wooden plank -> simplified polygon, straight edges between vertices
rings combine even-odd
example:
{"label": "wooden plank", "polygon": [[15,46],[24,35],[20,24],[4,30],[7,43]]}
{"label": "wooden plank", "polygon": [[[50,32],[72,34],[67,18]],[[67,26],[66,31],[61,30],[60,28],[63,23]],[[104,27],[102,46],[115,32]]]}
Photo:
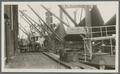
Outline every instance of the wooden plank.
{"label": "wooden plank", "polygon": [[74,62],[76,63],[72,63],[74,64],[81,67],[85,69],[96,69],[94,70],[98,69],[92,66],[89,66],[89,65],[78,62]]}
{"label": "wooden plank", "polygon": [[68,62],[70,63],[62,61],[59,60],[59,56],[52,53],[45,53],[44,51],[44,54],[50,57],[56,61],[68,67],[69,68],[73,69],[77,68],[81,69],[79,68],[84,69],[96,69],[96,68],[82,63],[76,62]]}

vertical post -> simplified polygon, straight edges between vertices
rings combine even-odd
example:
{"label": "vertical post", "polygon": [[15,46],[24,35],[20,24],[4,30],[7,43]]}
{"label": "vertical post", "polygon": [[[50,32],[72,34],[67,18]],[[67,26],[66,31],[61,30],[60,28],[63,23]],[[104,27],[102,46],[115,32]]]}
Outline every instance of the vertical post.
{"label": "vertical post", "polygon": [[[100,27],[101,38],[103,36],[102,31],[102,27]],[[102,39],[102,44],[104,44],[103,41]]]}
{"label": "vertical post", "polygon": [[[62,21],[60,21],[60,25],[64,25],[63,24],[62,20],[63,22],[63,12],[60,8],[59,10],[60,14],[60,18]],[[60,50],[61,52],[61,49],[64,50],[64,48],[63,46]],[[62,52],[58,54],[63,54]],[[61,59],[61,55],[60,56]]]}
{"label": "vertical post", "polygon": [[13,13],[13,5],[5,5],[4,7],[4,11],[7,16],[7,18],[5,18],[5,38],[6,52],[5,50],[6,54],[6,63],[7,63],[13,58],[14,54],[14,45],[13,38],[14,40],[13,36],[14,38],[13,34],[14,36],[13,25],[14,24],[13,21],[14,21],[13,18],[14,18]]}
{"label": "vertical post", "polygon": [[112,38],[110,38],[110,42],[111,48],[111,55],[113,55],[113,49],[112,42]]}
{"label": "vertical post", "polygon": [[89,10],[89,6],[87,5],[86,4],[85,11],[86,17],[85,18],[85,22],[87,27],[91,27],[91,15]]}
{"label": "vertical post", "polygon": [[[88,27],[91,27],[91,16],[89,8],[89,5],[86,5],[85,9],[85,13],[86,17],[85,18],[85,22],[87,30],[87,37],[90,38],[91,36],[90,32],[91,34],[91,29]],[[90,59],[92,59],[92,47],[91,40],[89,38],[87,41],[88,44],[87,44],[89,48],[88,48],[90,55]]]}
{"label": "vertical post", "polygon": [[10,8],[11,18],[10,17],[11,21],[11,30],[13,30],[13,6],[11,4]]}
{"label": "vertical post", "polygon": [[92,33],[94,33],[92,31],[92,27],[90,27],[91,33],[90,31],[91,37],[92,39],[93,35]]}
{"label": "vertical post", "polygon": [[85,52],[84,56],[85,58],[84,62],[86,62],[86,48],[85,44],[86,44],[84,39],[84,54]]}
{"label": "vertical post", "polygon": [[107,30],[107,26],[105,26],[106,32],[106,36],[108,36]]}
{"label": "vertical post", "polygon": [[103,36],[102,31],[102,27],[100,27],[101,38]]}
{"label": "vertical post", "polygon": [[14,54],[17,54],[18,50],[17,52],[18,48],[18,6],[17,5],[13,5],[13,31],[14,29],[13,34],[14,38],[13,36],[14,40],[13,38],[14,46]]}
{"label": "vertical post", "polygon": [[74,11],[74,21],[76,22],[77,21],[76,17],[77,11]]}
{"label": "vertical post", "polygon": [[[59,8],[60,14],[60,19],[63,20],[63,11],[60,9]],[[64,23],[60,22],[61,25]]]}
{"label": "vertical post", "polygon": [[12,55],[11,59],[14,55],[14,28],[13,30],[14,26],[14,22],[12,21],[14,21],[13,16],[13,4],[12,6],[11,4],[10,9],[11,15],[10,13],[11,19],[10,17],[11,25],[11,49],[10,53],[11,51],[11,57]]}

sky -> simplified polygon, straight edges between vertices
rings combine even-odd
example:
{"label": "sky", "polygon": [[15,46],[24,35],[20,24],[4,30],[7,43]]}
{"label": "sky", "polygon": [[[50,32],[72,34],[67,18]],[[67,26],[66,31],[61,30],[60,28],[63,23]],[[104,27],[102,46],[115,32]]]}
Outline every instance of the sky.
{"label": "sky", "polygon": [[[105,24],[115,13],[116,15],[117,7],[116,3],[112,2],[107,2],[109,3],[105,2],[107,3],[98,3],[94,5],[97,5],[98,8],[104,21]],[[82,20],[85,16],[85,12],[83,8],[82,17],[81,15],[80,17],[82,8],[72,8],[70,9],[66,9],[66,10],[70,15],[73,19],[74,17],[73,13],[76,11],[77,15],[77,19],[76,22],[79,23],[80,19],[81,16]],[[32,18],[38,22],[39,20],[37,16],[28,8],[27,4],[19,4],[19,8],[18,9],[23,11]],[[36,3],[33,3],[29,4],[39,15],[40,16],[45,20],[45,14],[46,10],[45,10],[41,7],[39,3],[35,4]],[[48,8],[49,8],[51,12],[52,12],[59,17],[60,17],[58,5],[57,7],[57,4],[51,4],[47,3],[49,4],[41,4],[43,5]],[[19,22],[28,32],[30,30],[29,26],[19,15]],[[68,19],[66,15],[62,15],[64,16],[63,20],[67,23],[69,23],[72,27],[73,25],[73,23]],[[20,31],[20,37],[26,38],[27,37],[23,34],[24,33]],[[59,23],[59,19],[58,21],[54,16],[54,21],[52,22],[56,23]],[[20,13],[19,14],[20,16]]]}

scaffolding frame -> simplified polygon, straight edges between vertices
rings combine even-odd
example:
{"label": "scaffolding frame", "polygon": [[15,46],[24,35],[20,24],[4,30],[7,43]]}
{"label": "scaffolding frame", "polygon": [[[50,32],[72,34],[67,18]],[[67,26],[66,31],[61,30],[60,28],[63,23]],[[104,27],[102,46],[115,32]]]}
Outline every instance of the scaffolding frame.
{"label": "scaffolding frame", "polygon": [[[115,32],[117,31],[115,30],[116,29],[116,26],[115,25],[107,25],[107,26],[95,26],[95,27],[87,27],[87,29],[89,28],[92,31],[90,33],[91,34],[91,37],[86,37],[86,38],[84,38],[84,52],[85,54],[84,54],[84,61],[87,62],[88,56],[89,54],[87,54],[87,49],[89,49],[86,45],[88,45],[88,43],[86,42],[90,40],[92,42],[92,41],[102,40],[102,43],[104,40],[109,40],[110,41],[110,46],[109,47],[110,47],[110,53],[111,53],[111,57],[113,55],[113,47],[115,47],[115,45],[113,45],[113,42],[112,39],[115,39],[116,36],[115,36]],[[96,28],[100,30],[98,32],[95,31],[95,32],[92,30]],[[98,36],[96,37],[96,36],[93,36],[93,34],[98,34],[99,32],[100,36]],[[93,55],[93,51],[91,55]],[[91,48],[92,48],[92,45],[91,45]],[[112,30],[110,28],[112,28]],[[103,28],[104,28],[104,31]],[[105,34],[103,35],[103,34]],[[86,41],[86,40],[88,40]],[[108,46],[107,47],[108,47]]]}

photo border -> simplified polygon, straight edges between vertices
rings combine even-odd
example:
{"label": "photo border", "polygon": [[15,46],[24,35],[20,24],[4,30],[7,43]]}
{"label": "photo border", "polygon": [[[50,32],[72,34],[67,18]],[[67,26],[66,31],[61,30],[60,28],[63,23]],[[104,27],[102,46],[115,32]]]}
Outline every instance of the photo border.
{"label": "photo border", "polygon": [[[116,35],[116,40],[117,38],[116,43],[116,44],[118,47],[117,46],[118,49],[116,50],[118,53],[119,55],[119,46],[118,42],[119,44],[119,17],[117,17],[117,23],[118,25],[115,26],[117,26],[116,31],[118,35]],[[3,46],[4,42],[3,39],[4,41],[4,35],[3,31],[4,29],[4,25],[3,27],[4,22],[1,22],[3,24],[1,25],[2,27],[1,26],[2,30],[1,28],[2,36],[1,40],[2,40],[1,46],[4,50],[4,46],[3,48],[4,44]],[[5,2],[4,0],[1,5],[2,5],[2,9],[1,7],[2,11],[2,14],[3,14],[4,7],[3,6],[3,2]],[[118,12],[115,13],[117,13],[116,16],[120,16],[119,13],[119,7],[118,8],[117,12],[118,10]],[[117,72],[118,70],[119,72],[119,64],[118,61],[115,62],[118,63],[118,65],[116,67],[118,68]],[[4,21],[4,17],[3,19],[4,15],[0,15],[2,16],[2,17],[1,21]],[[3,53],[3,49],[1,55],[2,56],[1,60],[2,62],[3,58],[2,60],[3,56],[2,57]],[[103,72],[101,72],[97,71],[100,73],[104,72],[105,73],[110,73],[108,72],[101,71]],[[2,63],[2,67],[3,65],[5,63],[1,62]],[[89,70],[87,73],[91,73]],[[16,2],[18,1],[14,1],[12,3]],[[113,73],[116,73],[116,70],[115,72],[111,72]],[[119,58],[120,58],[117,54],[119,60]],[[94,73],[97,72],[96,70]],[[4,67],[0,68],[2,69]],[[31,72],[29,71],[27,71],[27,72]],[[70,0],[65,0],[68,1]],[[92,2],[94,1],[89,1]],[[24,0],[23,2],[25,2]],[[40,0],[39,2],[41,2]],[[47,2],[46,0],[45,2]],[[63,2],[65,2],[64,0]],[[74,2],[73,0],[72,2]],[[85,2],[87,2],[86,0]],[[96,2],[95,0],[94,2]],[[119,5],[119,3],[117,4]],[[52,70],[51,72],[53,72]],[[67,72],[69,72],[68,70]],[[79,73],[81,73],[80,71]],[[27,1],[26,0],[26,2],[27,2]],[[48,0],[48,2],[49,2],[49,1]],[[54,2],[54,1],[53,0],[53,2]],[[75,0],[75,2],[76,2],[76,1]],[[79,2],[80,2],[80,1],[79,0]],[[98,1],[97,0],[97,2],[98,2]],[[105,2],[105,1],[104,0],[104,2]],[[107,0],[107,2],[108,2],[108,1]],[[114,0],[114,2],[115,2],[115,1]],[[118,2],[118,1],[117,0],[117,2]],[[9,3],[10,3],[10,2],[9,1]],[[19,3],[20,3],[20,2],[19,1]],[[33,2],[32,1],[32,3],[33,3]],[[57,68],[57,70],[58,70],[58,69]],[[60,70],[61,70],[61,69],[60,68]],[[86,69],[86,71],[87,71],[87,70]],[[12,72],[13,72],[13,71],[12,70]],[[18,72],[18,71],[17,70],[17,72]],[[23,72],[23,71],[22,70],[22,72]],[[32,70],[32,72],[33,72],[33,71]],[[35,72],[36,72],[36,71],[35,70]],[[49,70],[49,72],[50,72],[50,71]],[[71,71],[70,70],[70,72],[71,72]],[[26,72],[26,71],[25,71],[25,72]]]}

